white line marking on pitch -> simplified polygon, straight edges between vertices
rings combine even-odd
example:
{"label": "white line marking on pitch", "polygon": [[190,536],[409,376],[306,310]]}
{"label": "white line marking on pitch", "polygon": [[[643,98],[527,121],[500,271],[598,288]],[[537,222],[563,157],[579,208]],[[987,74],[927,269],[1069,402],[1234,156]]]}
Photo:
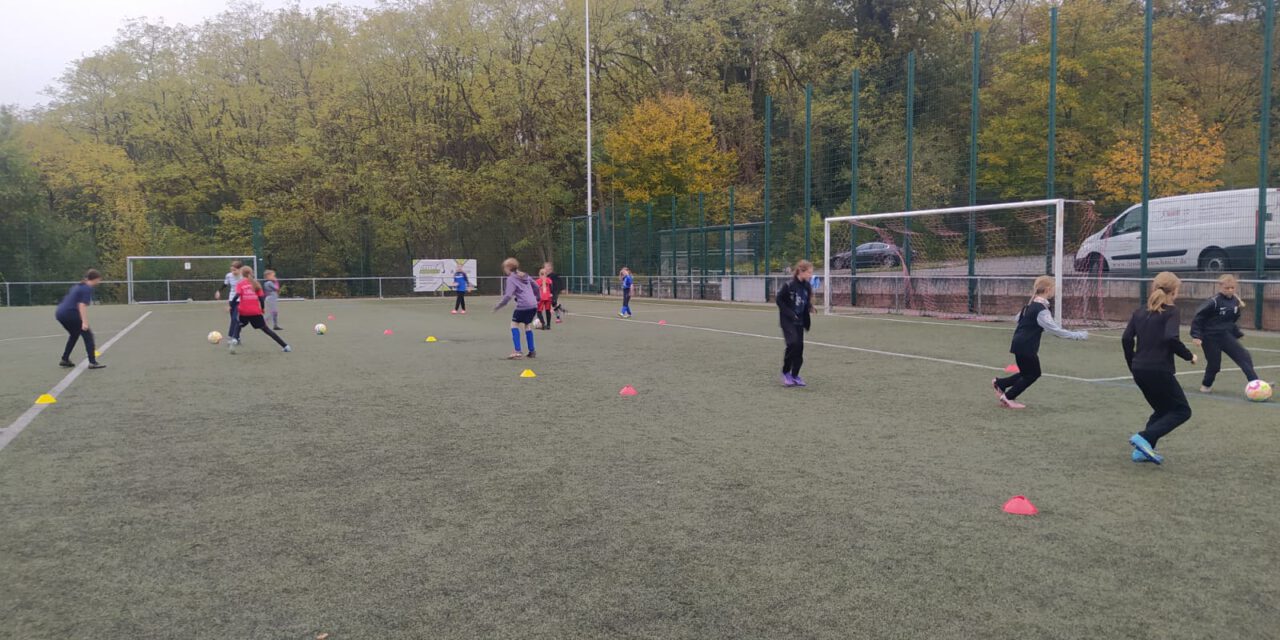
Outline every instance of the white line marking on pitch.
{"label": "white line marking on pitch", "polygon": [[[807,340],[806,344],[844,350],[911,359],[921,360],[993,371],[1003,371],[1003,367],[997,367],[975,363],[914,354],[894,352]],[[697,326],[670,323],[660,326],[682,328],[747,337],[753,337],[771,340],[782,340],[782,337]],[[1050,377],[1090,383],[1090,379],[1058,374],[1044,373],[1042,377]],[[618,318],[575,313],[573,316],[605,320],[623,320]],[[658,322],[631,319],[626,322],[658,325]]]}
{"label": "white line marking on pitch", "polygon": [[[2,450],[13,440],[47,407],[52,405],[40,404],[34,404],[6,428],[0,430],[0,450]],[[57,384],[48,393],[56,398],[73,383],[80,374],[87,369],[87,358],[79,363]],[[118,340],[148,317],[152,312],[148,311],[115,335],[97,350],[104,353]]]}
{"label": "white line marking on pitch", "polygon": [[50,338],[61,337],[61,334],[51,334],[53,335],[34,336],[16,337],[6,338],[0,339],[0,342],[17,341],[26,340],[45,339]]}
{"label": "white line marking on pitch", "polygon": [[[1090,382],[1109,382],[1116,381],[1131,380],[1133,376],[1119,376],[1115,377],[1086,379],[1083,381]],[[1175,375],[1181,376],[1184,375],[1202,375],[1203,371],[1191,370],[1177,372]],[[1255,366],[1256,370],[1280,368],[1280,365],[1267,365],[1263,366]],[[1242,371],[1238,368],[1225,368],[1220,370],[1220,373],[1235,372]]]}

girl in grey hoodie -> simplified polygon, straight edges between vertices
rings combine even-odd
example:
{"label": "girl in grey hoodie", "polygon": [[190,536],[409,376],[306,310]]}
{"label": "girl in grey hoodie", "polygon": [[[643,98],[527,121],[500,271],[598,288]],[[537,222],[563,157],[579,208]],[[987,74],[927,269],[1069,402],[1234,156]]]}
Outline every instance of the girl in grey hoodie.
{"label": "girl in grey hoodie", "polygon": [[530,326],[537,312],[537,296],[533,280],[526,274],[520,271],[518,261],[514,258],[507,258],[503,264],[503,271],[507,276],[504,285],[502,297],[494,308],[495,313],[513,299],[515,300],[515,309],[512,316],[511,333],[514,349],[508,359],[519,359],[527,356],[521,353],[520,340],[520,330],[524,331],[528,348],[527,358],[536,358],[533,333]]}

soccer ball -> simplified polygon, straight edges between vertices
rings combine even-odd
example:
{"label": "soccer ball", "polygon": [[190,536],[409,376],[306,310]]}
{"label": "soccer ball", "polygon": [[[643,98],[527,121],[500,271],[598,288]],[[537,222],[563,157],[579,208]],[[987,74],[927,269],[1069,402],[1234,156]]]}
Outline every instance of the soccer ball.
{"label": "soccer ball", "polygon": [[1270,384],[1262,380],[1253,380],[1246,385],[1245,394],[1249,400],[1256,402],[1264,402],[1271,398],[1272,394],[1272,389]]}
{"label": "soccer ball", "polygon": [[217,331],[213,331],[208,334],[207,338],[208,342],[212,344],[216,344],[220,343],[223,337],[221,333]]}
{"label": "soccer ball", "polygon": [[322,323],[315,324],[314,330],[317,335],[324,335],[327,331],[326,325]]}
{"label": "soccer ball", "polygon": [[535,329],[539,329],[542,328],[543,324],[541,318],[535,318],[535,319],[531,326]]}

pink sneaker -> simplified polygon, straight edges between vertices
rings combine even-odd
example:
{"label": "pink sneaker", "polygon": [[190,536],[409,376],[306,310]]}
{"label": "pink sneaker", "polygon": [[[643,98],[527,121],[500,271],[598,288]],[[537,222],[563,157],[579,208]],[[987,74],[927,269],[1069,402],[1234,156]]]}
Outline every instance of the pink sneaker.
{"label": "pink sneaker", "polygon": [[1003,407],[1011,409],[1025,409],[1026,405],[1013,400],[1008,399],[1002,396],[1000,399],[1000,403]]}
{"label": "pink sneaker", "polygon": [[455,310],[451,310],[451,314],[455,315],[459,313],[458,312],[455,308]]}
{"label": "pink sneaker", "polygon": [[1003,390],[999,387],[998,382],[998,378],[993,378],[992,382],[992,386],[995,392],[997,399],[1002,398],[1004,394]]}
{"label": "pink sneaker", "polygon": [[460,312],[463,315],[467,314],[467,312],[465,309]]}

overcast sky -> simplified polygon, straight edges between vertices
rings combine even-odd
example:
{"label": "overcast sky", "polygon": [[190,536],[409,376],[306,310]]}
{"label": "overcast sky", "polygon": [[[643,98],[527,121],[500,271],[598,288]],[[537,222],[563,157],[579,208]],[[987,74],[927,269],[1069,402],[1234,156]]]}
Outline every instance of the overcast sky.
{"label": "overcast sky", "polygon": [[[4,37],[0,39],[0,104],[16,104],[23,108],[33,107],[48,100],[42,93],[75,60],[111,44],[117,31],[127,19],[145,17],[152,21],[161,20],[168,24],[196,24],[223,11],[228,4],[228,0],[0,0],[0,18],[5,24]],[[377,0],[296,0],[299,5],[306,8],[336,4],[367,7],[377,6]],[[293,4],[293,0],[258,0],[258,4],[269,10]]]}

